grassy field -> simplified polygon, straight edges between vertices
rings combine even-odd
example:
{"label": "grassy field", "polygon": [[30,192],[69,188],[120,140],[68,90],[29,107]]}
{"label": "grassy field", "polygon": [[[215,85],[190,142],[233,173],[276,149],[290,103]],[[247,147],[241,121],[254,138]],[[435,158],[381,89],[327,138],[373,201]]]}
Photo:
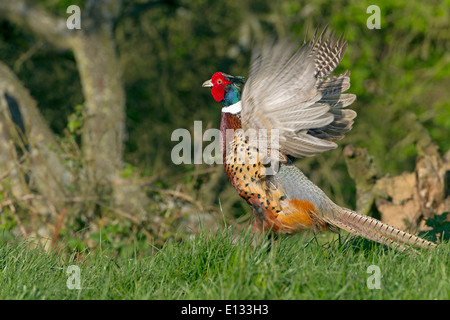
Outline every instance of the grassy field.
{"label": "grassy field", "polygon": [[[22,243],[2,243],[0,249],[0,299],[450,299],[449,263],[450,243],[441,244],[436,250],[413,253],[402,253],[358,239],[343,240],[337,239],[321,244],[310,236],[283,238],[273,245],[269,240],[259,241],[245,234],[236,239],[228,229],[213,235],[202,234],[182,243],[167,243],[162,249],[150,248],[146,258],[111,258],[107,248],[85,253],[81,259],[74,254],[65,257],[55,252],[46,253],[41,249]],[[379,270],[379,282],[373,280]]]}

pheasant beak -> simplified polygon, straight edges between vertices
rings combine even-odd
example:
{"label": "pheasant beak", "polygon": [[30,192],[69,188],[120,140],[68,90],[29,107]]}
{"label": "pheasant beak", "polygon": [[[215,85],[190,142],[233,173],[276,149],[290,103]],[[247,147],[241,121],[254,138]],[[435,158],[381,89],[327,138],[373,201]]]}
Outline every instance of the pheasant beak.
{"label": "pheasant beak", "polygon": [[213,83],[212,83],[211,79],[206,81],[202,84],[202,87],[213,87]]}

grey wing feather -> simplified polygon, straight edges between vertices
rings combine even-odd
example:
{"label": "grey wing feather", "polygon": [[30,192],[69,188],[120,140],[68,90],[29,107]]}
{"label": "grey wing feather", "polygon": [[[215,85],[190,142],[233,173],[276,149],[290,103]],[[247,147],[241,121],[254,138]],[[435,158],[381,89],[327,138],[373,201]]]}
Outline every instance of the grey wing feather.
{"label": "grey wing feather", "polygon": [[263,47],[254,51],[249,76],[243,91],[241,119],[244,130],[251,129],[266,129],[270,135],[270,129],[278,129],[280,147],[279,151],[294,157],[310,156],[338,147],[334,142],[340,139],[351,129],[356,113],[352,110],[342,109],[354,102],[356,96],[352,94],[343,94],[350,86],[350,75],[348,71],[338,76],[328,77],[341,61],[347,45],[342,36],[335,42],[332,34],[328,35],[326,27],[318,37],[317,31],[311,41],[304,43],[299,50],[292,44],[285,40],[277,42],[271,41],[265,43]]}

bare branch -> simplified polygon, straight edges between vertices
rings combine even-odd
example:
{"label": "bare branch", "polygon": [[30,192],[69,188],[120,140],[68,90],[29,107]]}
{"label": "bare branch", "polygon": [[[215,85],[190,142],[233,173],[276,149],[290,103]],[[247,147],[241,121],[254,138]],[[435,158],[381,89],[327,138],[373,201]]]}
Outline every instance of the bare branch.
{"label": "bare branch", "polygon": [[11,189],[13,196],[18,197],[22,196],[24,194],[28,192],[25,190],[23,182],[24,178],[22,173],[18,168],[18,156],[14,145],[11,140],[8,130],[7,125],[7,121],[4,112],[2,112],[6,107],[6,100],[0,95],[0,181],[8,177],[11,184]]}
{"label": "bare branch", "polygon": [[16,0],[12,1],[0,1],[0,16],[9,20],[20,26],[28,28],[42,38],[48,41],[58,48],[69,48],[71,39],[75,33],[68,29],[66,25],[66,20],[62,18],[54,16],[45,10],[25,0]]}

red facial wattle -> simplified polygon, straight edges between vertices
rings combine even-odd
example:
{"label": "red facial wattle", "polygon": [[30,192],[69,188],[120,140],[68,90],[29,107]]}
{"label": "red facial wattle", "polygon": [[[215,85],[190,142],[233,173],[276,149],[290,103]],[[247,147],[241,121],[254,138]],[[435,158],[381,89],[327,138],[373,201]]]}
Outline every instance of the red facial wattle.
{"label": "red facial wattle", "polygon": [[211,90],[213,97],[218,102],[223,100],[224,98],[226,85],[231,84],[232,82],[226,79],[226,77],[221,73],[223,72],[217,72],[212,76],[211,81],[213,85],[213,86]]}

